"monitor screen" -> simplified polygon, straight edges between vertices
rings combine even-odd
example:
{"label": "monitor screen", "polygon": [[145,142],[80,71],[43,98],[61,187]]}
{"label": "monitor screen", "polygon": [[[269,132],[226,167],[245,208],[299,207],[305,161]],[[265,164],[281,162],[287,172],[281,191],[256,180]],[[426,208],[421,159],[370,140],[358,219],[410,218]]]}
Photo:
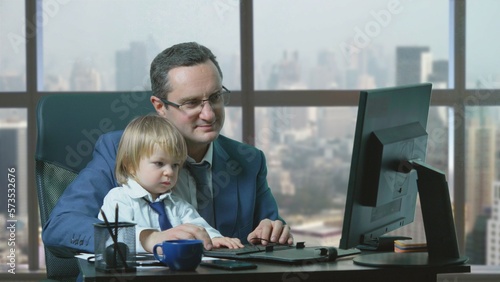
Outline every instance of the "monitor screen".
{"label": "monitor screen", "polygon": [[[443,236],[451,242],[447,250],[438,250],[433,254],[451,250],[454,261],[458,254],[458,248],[447,184],[443,173],[425,164],[427,141],[426,127],[429,110],[432,87],[430,83],[418,84],[370,90],[360,92],[358,113],[356,125],[341,241],[338,248],[347,249],[355,247],[367,250],[380,250],[385,245],[393,246],[394,238],[382,236],[413,222],[418,194],[420,198],[427,242],[429,240],[429,232],[434,234],[431,242],[443,241]],[[368,265],[383,265],[394,258],[370,257],[363,259],[363,255],[353,261]],[[428,256],[417,258],[417,264],[428,264]],[[438,230],[444,224],[451,225],[444,233]],[[425,194],[425,205],[422,198],[422,186],[429,192]],[[426,217],[438,218],[437,222],[426,221]],[[422,185],[429,178],[432,185]],[[402,264],[415,264],[414,260]]]}

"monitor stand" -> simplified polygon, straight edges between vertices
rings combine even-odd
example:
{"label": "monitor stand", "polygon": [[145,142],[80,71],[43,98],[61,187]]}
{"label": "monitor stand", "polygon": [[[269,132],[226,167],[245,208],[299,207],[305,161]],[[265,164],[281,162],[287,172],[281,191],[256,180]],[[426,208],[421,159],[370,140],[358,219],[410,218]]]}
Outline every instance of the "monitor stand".
{"label": "monitor stand", "polygon": [[411,167],[417,171],[417,182],[427,244],[427,252],[413,253],[399,253],[391,252],[383,253],[363,254],[356,257],[353,260],[355,264],[367,266],[386,267],[414,267],[435,266],[456,265],[465,263],[469,258],[465,256],[461,256],[459,252],[453,215],[446,178],[444,173],[418,160],[406,162],[405,167]]}

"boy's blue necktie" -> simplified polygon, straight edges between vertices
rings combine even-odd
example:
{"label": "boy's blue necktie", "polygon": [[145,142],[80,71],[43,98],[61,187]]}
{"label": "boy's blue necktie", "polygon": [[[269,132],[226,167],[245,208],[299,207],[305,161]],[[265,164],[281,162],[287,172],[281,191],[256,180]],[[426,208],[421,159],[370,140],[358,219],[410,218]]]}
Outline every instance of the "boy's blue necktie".
{"label": "boy's blue necktie", "polygon": [[172,228],[172,226],[170,222],[166,213],[165,208],[163,201],[155,202],[150,202],[148,201],[150,206],[153,210],[159,214],[159,224],[162,231],[165,230]]}

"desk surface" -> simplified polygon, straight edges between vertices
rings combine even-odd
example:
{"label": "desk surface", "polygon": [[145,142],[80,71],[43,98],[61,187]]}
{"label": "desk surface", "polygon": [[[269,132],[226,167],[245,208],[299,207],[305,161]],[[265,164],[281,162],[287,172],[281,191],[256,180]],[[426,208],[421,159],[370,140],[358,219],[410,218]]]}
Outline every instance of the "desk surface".
{"label": "desk surface", "polygon": [[167,276],[168,282],[180,281],[184,282],[201,281],[236,281],[240,282],[251,281],[265,282],[270,281],[381,281],[413,281],[417,282],[428,281],[437,281],[437,273],[455,273],[470,272],[470,265],[460,265],[440,267],[408,268],[379,268],[359,266],[353,263],[351,258],[341,258],[334,262],[328,262],[310,263],[299,265],[251,261],[258,265],[258,269],[231,271],[214,269],[200,266],[194,271],[172,271],[165,267],[147,267],[139,268],[133,273],[106,273],[95,270],[94,265],[82,259],[77,260],[85,281],[108,281],[114,277],[119,281],[157,281],[161,277]]}

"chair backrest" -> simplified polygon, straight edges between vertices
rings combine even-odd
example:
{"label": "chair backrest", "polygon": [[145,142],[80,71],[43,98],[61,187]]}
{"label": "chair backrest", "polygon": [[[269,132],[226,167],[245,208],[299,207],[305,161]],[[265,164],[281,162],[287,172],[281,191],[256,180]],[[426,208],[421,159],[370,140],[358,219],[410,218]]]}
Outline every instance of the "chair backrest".
{"label": "chair backrest", "polygon": [[[139,115],[152,113],[154,110],[149,100],[152,92],[134,92],[130,93],[78,93],[56,94],[45,96],[38,103],[36,113],[37,135],[37,143],[35,155],[35,168],[38,199],[42,226],[45,224],[57,201],[66,188],[91,159],[94,145],[101,134],[115,130],[124,129],[130,120]],[[79,273],[76,258],[60,258],[53,255],[46,247],[45,249],[46,268],[48,278],[63,280],[76,278]]]}

